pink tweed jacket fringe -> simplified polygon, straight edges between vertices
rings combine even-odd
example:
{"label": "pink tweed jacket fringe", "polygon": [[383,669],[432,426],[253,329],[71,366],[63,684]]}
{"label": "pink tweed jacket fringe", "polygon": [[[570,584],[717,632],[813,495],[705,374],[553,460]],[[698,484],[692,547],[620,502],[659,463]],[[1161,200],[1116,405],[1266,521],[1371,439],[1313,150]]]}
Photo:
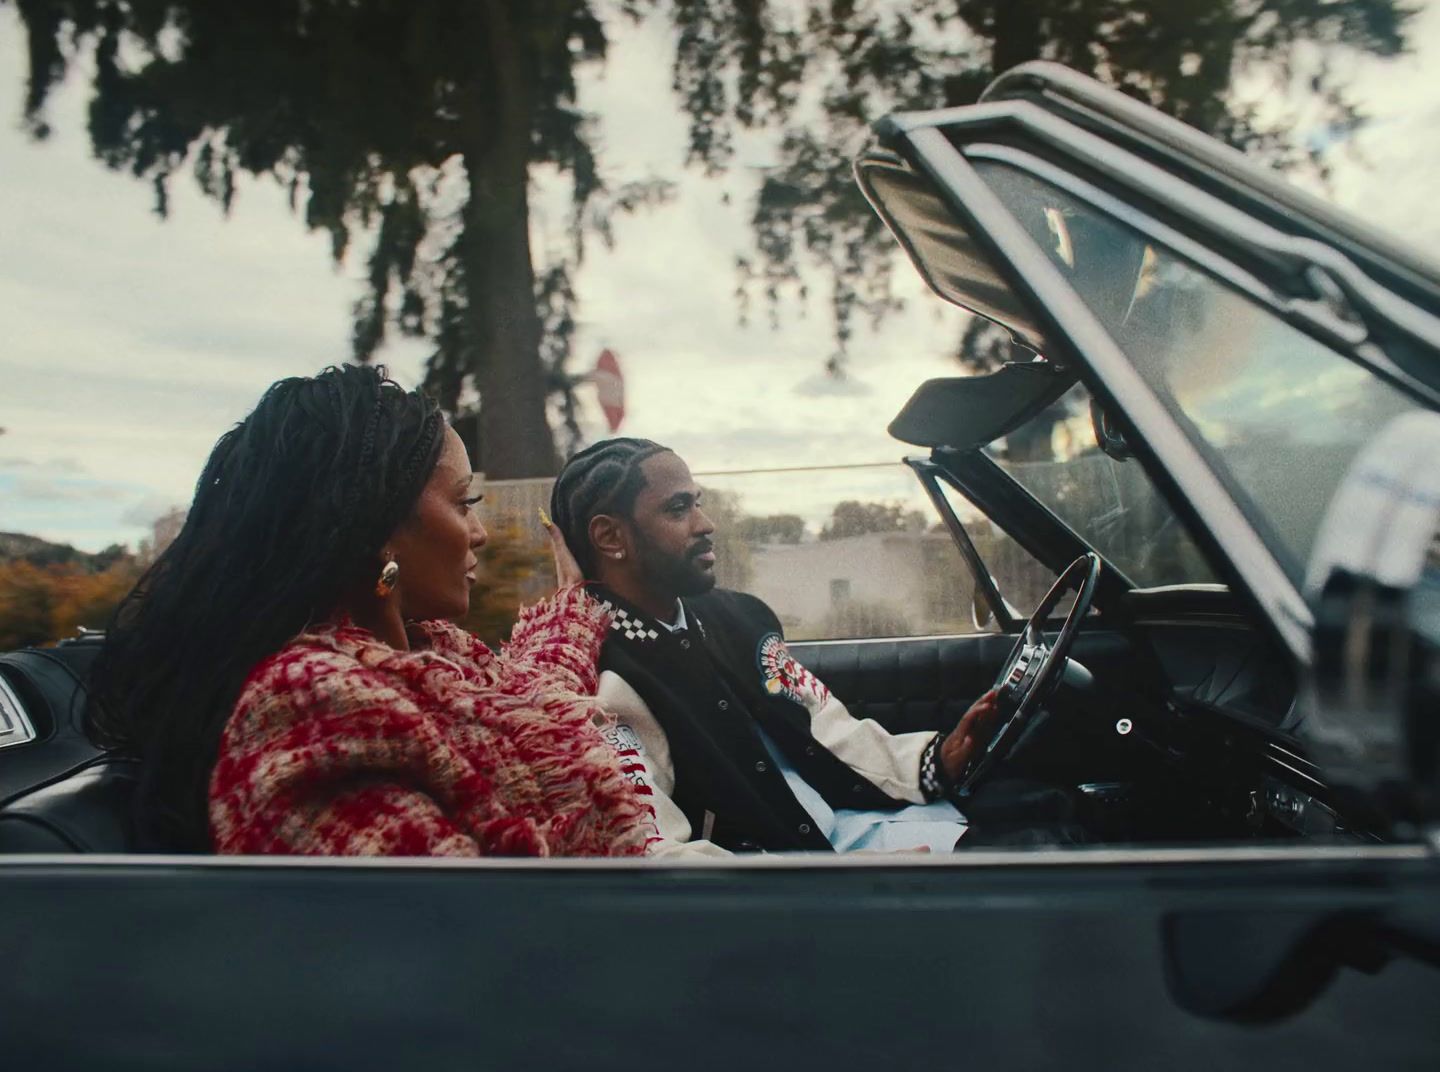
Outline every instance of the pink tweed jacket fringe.
{"label": "pink tweed jacket fringe", "polygon": [[210,785],[209,816],[217,852],[346,855],[639,855],[653,831],[650,809],[624,774],[597,727],[608,719],[595,702],[596,660],[610,617],[582,588],[572,587],[522,612],[509,643],[498,655],[466,631],[437,620],[410,626],[412,651],[398,651],[353,624],[328,627],[303,634],[253,668],[226,726]]}

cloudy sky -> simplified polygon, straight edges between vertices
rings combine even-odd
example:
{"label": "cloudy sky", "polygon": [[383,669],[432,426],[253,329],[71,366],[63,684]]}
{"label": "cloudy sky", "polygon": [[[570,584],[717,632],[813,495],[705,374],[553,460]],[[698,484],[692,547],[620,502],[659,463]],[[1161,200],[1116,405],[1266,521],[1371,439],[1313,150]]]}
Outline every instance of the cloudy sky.
{"label": "cloudy sky", "polygon": [[[345,358],[360,263],[333,266],[326,237],[306,232],[272,181],[246,181],[228,220],[183,177],[174,183],[171,219],[158,221],[147,184],[109,171],[90,157],[85,129],[86,85],[77,79],[52,98],[48,111],[55,133],[46,143],[33,143],[20,127],[25,70],[24,37],[11,7],[0,9],[0,313],[5,327],[0,371],[0,530],[29,532],[93,550],[115,541],[135,544],[161,510],[184,501],[213,442],[277,377],[308,373]],[[581,105],[600,116],[603,166],[612,183],[653,176],[679,179],[678,198],[668,206],[620,221],[615,251],[592,244],[580,284],[579,366],[608,346],[620,354],[629,391],[625,431],[671,443],[700,471],[893,461],[905,452],[883,429],[920,380],[943,373],[962,317],[923,292],[906,269],[898,282],[908,309],[875,333],[862,328],[852,343],[851,380],[838,386],[820,374],[834,347],[821,280],[809,310],[790,309],[775,332],[763,320],[742,328],[732,296],[734,256],[743,250],[756,167],[767,162],[764,143],[746,144],[742,166],[716,181],[683,172],[684,118],[669,102],[669,40],[657,24],[649,29],[617,28],[609,62],[584,81]],[[1440,82],[1427,67],[1440,61],[1440,5],[1429,4],[1414,30],[1414,55],[1389,64],[1359,62],[1352,75],[1373,124],[1353,141],[1328,147],[1337,172],[1329,196],[1431,249],[1440,238],[1440,217],[1427,202],[1440,168]],[[834,497],[894,498],[909,491],[902,473],[867,470],[804,478],[807,490]],[[732,481],[755,513],[795,506],[797,485],[792,475]],[[401,342],[381,355],[400,381],[415,383],[424,347]],[[556,191],[542,191],[535,227],[542,246],[565,209]],[[599,412],[587,396],[586,430],[601,435]]]}

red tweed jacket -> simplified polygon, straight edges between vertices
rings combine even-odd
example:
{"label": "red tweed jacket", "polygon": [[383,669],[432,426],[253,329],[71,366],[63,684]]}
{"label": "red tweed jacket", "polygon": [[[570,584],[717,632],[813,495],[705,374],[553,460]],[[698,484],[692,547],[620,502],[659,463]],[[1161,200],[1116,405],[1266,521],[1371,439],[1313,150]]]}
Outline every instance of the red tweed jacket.
{"label": "red tweed jacket", "polygon": [[596,726],[607,717],[595,703],[596,659],[609,618],[604,610],[578,586],[523,611],[509,645],[498,655],[465,631],[441,621],[420,622],[410,628],[412,651],[398,651],[351,624],[305,633],[253,668],[226,726],[210,784],[209,813],[214,846],[221,853],[294,853],[344,855],[640,855],[651,832],[650,814]]}

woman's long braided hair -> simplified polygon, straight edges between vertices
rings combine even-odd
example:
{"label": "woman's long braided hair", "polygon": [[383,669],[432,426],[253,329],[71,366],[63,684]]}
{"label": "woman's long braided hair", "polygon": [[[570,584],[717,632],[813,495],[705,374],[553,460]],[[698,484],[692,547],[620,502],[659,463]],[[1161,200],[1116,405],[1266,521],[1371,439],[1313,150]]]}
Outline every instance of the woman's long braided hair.
{"label": "woman's long braided hair", "polygon": [[347,593],[376,578],[384,541],[411,512],[439,456],[445,425],[435,402],[419,392],[406,392],[379,367],[330,367],[314,378],[289,378],[270,386],[252,413],[220,438],[204,467],[183,529],[118,606],[93,672],[86,720],[97,741],[141,759],[135,816],[140,847],[176,851],[206,851],[210,846],[207,816],[208,783],[223,728],[251,668],[300,633],[334,613]]}

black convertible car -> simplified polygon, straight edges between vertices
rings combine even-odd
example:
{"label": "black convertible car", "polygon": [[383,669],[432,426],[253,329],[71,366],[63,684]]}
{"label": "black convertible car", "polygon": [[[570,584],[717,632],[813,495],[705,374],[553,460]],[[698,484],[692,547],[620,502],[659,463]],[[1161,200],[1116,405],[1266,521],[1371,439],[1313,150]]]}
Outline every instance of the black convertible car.
{"label": "black convertible car", "polygon": [[[1003,328],[1021,356],[988,375],[925,382],[890,426],[973,574],[977,614],[1000,628],[973,635],[796,643],[793,650],[850,705],[897,730],[946,727],[993,681],[1011,692],[1014,716],[973,778],[1025,763],[1077,788],[1095,847],[914,857],[757,856],[691,863],[158,857],[126,854],[124,806],[131,771],[86,742],[77,720],[92,638],[0,657],[0,900],[0,1051],[8,1067],[627,1067],[654,1060],[696,1068],[1032,1067],[1294,1069],[1440,1066],[1440,703],[1432,546],[1440,504],[1440,268],[1133,100],[1055,66],[1034,63],[1005,74],[975,107],[886,117],[855,170],[861,187],[933,290]],[[960,518],[977,509],[1059,580],[1039,601],[1009,589]],[[1061,428],[1078,446],[1045,472],[1015,464],[1019,443]]]}

